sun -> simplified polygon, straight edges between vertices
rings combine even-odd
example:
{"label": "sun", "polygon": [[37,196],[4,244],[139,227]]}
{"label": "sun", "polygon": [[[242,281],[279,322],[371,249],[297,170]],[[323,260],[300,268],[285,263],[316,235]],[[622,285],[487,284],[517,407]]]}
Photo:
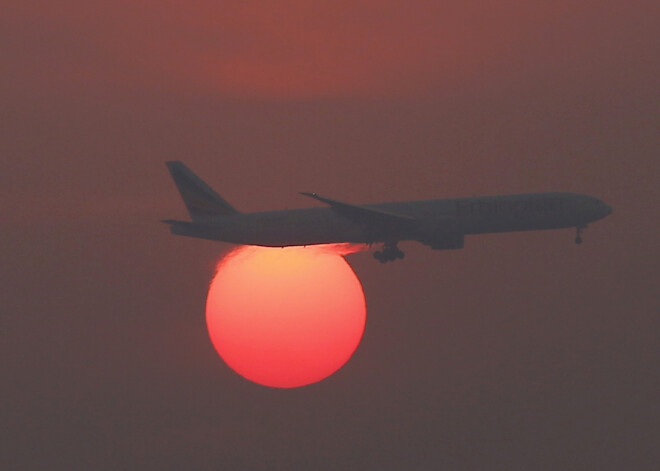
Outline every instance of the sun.
{"label": "sun", "polygon": [[323,246],[272,248],[241,246],[231,252],[219,262],[216,274],[210,285],[206,307],[206,317],[209,334],[215,349],[229,367],[245,378],[263,385],[282,388],[292,388],[317,382],[333,374],[349,360],[361,341],[366,321],[366,302],[360,281],[343,256],[345,250],[340,246]]}

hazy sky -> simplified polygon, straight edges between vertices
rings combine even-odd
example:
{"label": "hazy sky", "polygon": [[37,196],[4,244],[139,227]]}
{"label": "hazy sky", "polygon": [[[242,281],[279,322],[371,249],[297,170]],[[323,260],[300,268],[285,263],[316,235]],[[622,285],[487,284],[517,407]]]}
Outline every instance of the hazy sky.
{"label": "hazy sky", "polygon": [[[658,208],[660,203],[660,40],[657,1],[569,1],[317,1],[4,1],[0,18],[0,200],[1,398],[0,459],[4,469],[333,469],[653,469],[658,464],[660,263]],[[592,194],[612,205],[615,213],[586,230],[582,246],[575,246],[573,230],[467,237],[464,250],[433,252],[415,243],[403,244],[406,260],[381,266],[367,252],[348,257],[364,286],[369,311],[362,345],[346,366],[328,380],[296,390],[267,389],[245,381],[223,365],[208,339],[204,319],[205,296],[215,263],[230,245],[171,236],[159,219],[185,217],[185,210],[162,162],[174,159],[186,162],[241,211],[312,206],[298,191],[312,191],[356,203],[555,190]]]}

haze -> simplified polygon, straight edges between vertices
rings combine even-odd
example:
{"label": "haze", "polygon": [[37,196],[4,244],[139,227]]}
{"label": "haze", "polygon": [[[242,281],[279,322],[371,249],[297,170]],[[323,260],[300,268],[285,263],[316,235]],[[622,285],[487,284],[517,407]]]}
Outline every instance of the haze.
{"label": "haze", "polygon": [[[652,469],[658,462],[658,377],[659,187],[658,12],[656,2],[442,2],[322,2],[202,2],[109,1],[29,2],[9,0],[0,17],[0,110],[2,261],[0,265],[2,410],[0,454],[4,469],[466,469]],[[351,361],[329,380],[290,392],[258,387],[234,375],[217,357],[206,331],[203,305],[216,262],[230,245],[171,236],[160,220],[187,216],[162,162],[182,159],[243,212],[309,206],[300,190],[360,203],[551,191],[595,194],[616,211],[584,232],[584,244],[575,246],[573,230],[494,235],[467,239],[463,251],[435,253],[415,244],[402,244],[407,259],[381,266],[367,252],[348,256],[365,289],[368,311],[365,337]]]}

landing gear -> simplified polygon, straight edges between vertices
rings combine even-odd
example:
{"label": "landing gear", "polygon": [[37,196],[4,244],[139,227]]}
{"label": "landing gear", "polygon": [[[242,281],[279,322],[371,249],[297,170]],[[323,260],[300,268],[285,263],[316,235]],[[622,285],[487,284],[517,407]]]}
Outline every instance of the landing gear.
{"label": "landing gear", "polygon": [[583,240],[581,236],[582,230],[585,228],[583,227],[576,227],[576,235],[575,242],[576,244],[580,244],[584,241]]}
{"label": "landing gear", "polygon": [[377,250],[373,255],[375,259],[382,263],[385,263],[389,261],[394,261],[397,259],[403,259],[405,255],[403,251],[402,251],[397,247],[396,242],[392,244],[386,244],[383,248],[382,252]]}

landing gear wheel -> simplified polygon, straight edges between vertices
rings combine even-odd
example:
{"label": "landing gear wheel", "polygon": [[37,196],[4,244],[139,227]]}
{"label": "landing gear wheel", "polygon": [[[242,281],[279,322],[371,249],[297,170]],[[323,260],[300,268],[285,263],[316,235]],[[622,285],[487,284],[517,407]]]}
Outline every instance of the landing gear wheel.
{"label": "landing gear wheel", "polygon": [[381,263],[385,263],[388,261],[386,256],[383,252],[379,251],[375,251],[373,255],[375,259],[379,261]]}
{"label": "landing gear wheel", "polygon": [[577,244],[581,244],[583,241],[582,237],[578,236],[575,239],[575,243]]}
{"label": "landing gear wheel", "polygon": [[581,244],[583,241],[581,235],[583,228],[584,227],[577,227],[576,230],[576,234],[575,243],[577,244]]}
{"label": "landing gear wheel", "polygon": [[395,244],[391,245],[385,245],[381,251],[376,251],[373,255],[375,259],[382,263],[385,263],[389,261],[394,261],[398,259],[403,259],[405,255]]}

